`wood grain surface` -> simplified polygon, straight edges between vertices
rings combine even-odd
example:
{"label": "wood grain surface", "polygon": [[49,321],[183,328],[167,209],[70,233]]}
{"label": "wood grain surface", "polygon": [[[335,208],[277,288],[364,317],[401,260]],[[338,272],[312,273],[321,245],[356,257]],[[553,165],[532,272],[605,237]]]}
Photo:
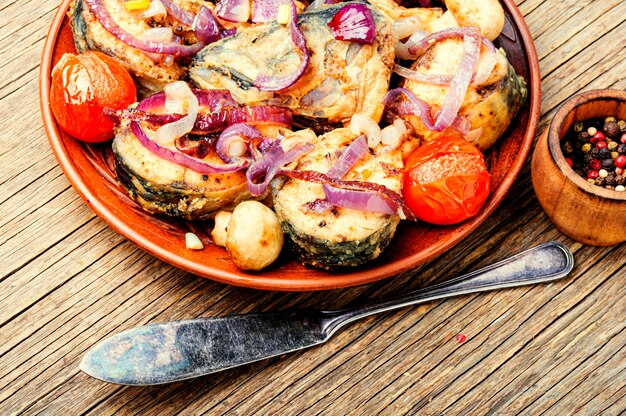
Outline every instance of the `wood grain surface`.
{"label": "wood grain surface", "polygon": [[[315,293],[264,292],[223,285],[180,271],[150,256],[113,232],[89,210],[66,180],[49,147],[38,110],[38,69],[45,36],[58,4],[56,0],[2,0],[0,8],[0,414],[106,415],[111,414],[373,415],[436,414],[618,415],[626,412],[626,244],[600,249],[582,245],[558,233],[536,200],[530,181],[530,160],[526,163],[520,178],[498,210],[464,242],[437,259],[413,271],[374,284],[346,289]],[[78,371],[78,364],[85,351],[101,339],[132,326],[167,320],[302,307],[335,308],[413,289],[481,267],[530,246],[549,240],[562,241],[575,252],[576,266],[571,276],[558,283],[455,298],[365,319],[346,328],[322,346],[186,382],[154,387],[124,387],[102,383]],[[561,102],[580,91],[601,88],[626,89],[626,2],[619,0],[523,0],[518,3],[535,40],[542,73],[542,115],[538,135]],[[455,340],[458,333],[467,336],[463,344]]]}

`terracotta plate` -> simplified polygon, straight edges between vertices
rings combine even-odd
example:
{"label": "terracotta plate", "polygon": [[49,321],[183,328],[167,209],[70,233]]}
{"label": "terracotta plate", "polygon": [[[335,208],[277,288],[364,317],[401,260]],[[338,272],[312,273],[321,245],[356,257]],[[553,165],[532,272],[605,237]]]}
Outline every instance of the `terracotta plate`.
{"label": "terracotta plate", "polygon": [[487,155],[492,177],[492,194],[480,214],[469,221],[455,227],[438,227],[405,222],[401,223],[391,245],[381,257],[363,267],[339,274],[305,268],[287,255],[277,261],[275,265],[259,273],[242,272],[232,264],[226,251],[209,243],[202,252],[185,249],[184,233],[191,230],[206,239],[205,224],[191,223],[146,214],[130,201],[116,182],[109,165],[110,145],[86,145],[73,139],[58,128],[49,105],[50,77],[51,69],[64,52],[75,52],[66,15],[70,0],[64,0],[59,9],[50,28],[43,53],[40,76],[40,94],[42,114],[49,141],[61,167],[76,190],[85,201],[110,227],[148,252],[175,266],[195,274],[228,284],[261,289],[297,291],[330,289],[357,285],[379,280],[410,269],[445,252],[470,234],[494,211],[512,185],[529,153],[538,121],[540,105],[540,81],[538,63],[531,37],[522,17],[513,0],[503,0],[506,16],[505,30],[495,43],[499,47],[503,47],[516,70],[525,77],[529,85],[529,99],[507,133]]}

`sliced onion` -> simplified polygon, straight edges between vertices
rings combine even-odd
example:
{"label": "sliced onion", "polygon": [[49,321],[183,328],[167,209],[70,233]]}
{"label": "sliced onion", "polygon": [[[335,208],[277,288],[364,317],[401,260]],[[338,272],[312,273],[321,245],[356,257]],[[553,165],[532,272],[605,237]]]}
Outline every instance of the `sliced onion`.
{"label": "sliced onion", "polygon": [[195,124],[199,108],[199,103],[197,98],[189,87],[185,81],[177,81],[166,85],[164,89],[165,97],[165,108],[167,112],[178,114],[187,114],[179,120],[163,125],[157,129],[155,139],[161,144],[167,144],[171,143],[177,138],[192,131]]}
{"label": "sliced onion", "polygon": [[85,0],[97,19],[108,32],[124,43],[130,46],[146,52],[159,53],[169,55],[188,57],[194,55],[206,45],[203,42],[199,41],[191,45],[183,45],[175,43],[170,43],[156,42],[139,39],[121,28],[112,18],[102,0]]}
{"label": "sliced onion", "polygon": [[235,27],[228,29],[221,29],[219,33],[219,38],[222,39],[233,35],[237,33],[237,28]]}
{"label": "sliced onion", "polygon": [[308,66],[310,58],[309,52],[306,45],[306,39],[297,24],[298,20],[296,9],[293,0],[288,0],[291,7],[291,17],[288,24],[291,37],[302,58],[301,62],[294,72],[290,74],[275,76],[261,74],[254,80],[254,86],[265,91],[279,91],[288,88],[297,82],[301,77]]}
{"label": "sliced onion", "polygon": [[[293,122],[291,110],[286,108],[273,106],[254,106],[252,107],[236,107],[226,108],[210,113],[199,113],[191,133],[196,134],[207,134],[220,132],[229,126],[236,123],[244,123],[252,125],[277,125],[289,128]],[[155,126],[161,126],[181,119],[184,116],[180,114],[156,114],[145,111],[138,106],[138,110],[122,110],[119,117],[125,118],[129,118],[136,121],[145,121]]]}
{"label": "sliced onion", "polygon": [[350,127],[351,131],[355,134],[359,134],[364,133],[367,137],[368,145],[370,148],[374,148],[380,144],[382,137],[381,130],[379,124],[368,116],[364,114],[360,113],[355,113],[352,117],[350,123]]}
{"label": "sliced onion", "polygon": [[234,22],[245,22],[249,20],[250,16],[250,0],[220,0],[216,7],[216,15],[223,19],[227,21]]}
{"label": "sliced onion", "polygon": [[405,43],[403,43],[400,41],[394,41],[394,46],[395,56],[403,60],[415,60],[418,56],[414,55],[409,52],[408,48]]}
{"label": "sliced onion", "polygon": [[281,4],[288,4],[283,0],[252,0],[252,4],[251,21],[255,23],[271,22],[275,20],[278,13],[278,10]]}
{"label": "sliced onion", "polygon": [[477,85],[481,85],[486,82],[489,78],[491,74],[497,63],[497,52],[486,51],[488,52],[481,54],[479,62],[473,78],[472,83]]}
{"label": "sliced onion", "polygon": [[[433,119],[430,106],[425,102],[417,97],[411,91],[404,88],[396,88],[388,92],[383,99],[383,103],[389,110],[401,94],[409,99],[396,104],[393,109],[399,116],[412,115],[418,116],[429,130],[435,130],[435,122]],[[467,133],[467,127],[469,123],[464,118],[457,116],[453,121],[451,127],[461,132],[462,134]]]}
{"label": "sliced onion", "polygon": [[441,131],[451,126],[458,113],[470,83],[480,55],[480,36],[478,28],[474,28],[474,30],[464,36],[464,53],[457,69],[448,89],[443,103],[441,109],[434,126],[436,131]]}
{"label": "sliced onion", "polygon": [[207,44],[214,42],[220,38],[220,26],[210,10],[206,6],[202,6],[193,21],[191,27],[199,41],[203,42]]}
{"label": "sliced onion", "polygon": [[137,14],[137,17],[145,19],[146,18],[150,18],[156,16],[167,16],[167,11],[164,6],[161,0],[150,0],[150,4],[148,8],[142,11],[141,13]]}
{"label": "sliced onion", "polygon": [[401,40],[406,38],[410,36],[419,31],[422,32],[424,27],[422,20],[417,16],[411,16],[399,19],[395,21],[392,26],[392,32],[395,40]]}
{"label": "sliced onion", "polygon": [[[272,144],[263,157],[258,160],[251,165],[246,173],[248,181],[248,189],[251,195],[256,196],[262,195],[266,192],[270,182],[283,167],[288,164],[297,159],[301,156],[313,150],[314,146],[310,143],[298,143],[286,152],[282,149],[280,140],[276,140]],[[254,182],[263,176],[263,181],[259,183]]]}
{"label": "sliced onion", "polygon": [[364,155],[368,153],[368,148],[366,136],[362,135],[357,138],[358,139],[353,140],[347,148],[341,155],[337,161],[328,171],[326,175],[334,179],[341,179],[353,168],[357,161],[361,159]]}
{"label": "sliced onion", "polygon": [[366,5],[358,3],[352,3],[344,6],[337,12],[328,24],[335,38],[339,40],[349,41],[361,44],[373,44],[376,34],[376,28],[373,16],[370,10]]}
{"label": "sliced onion", "polygon": [[168,13],[178,21],[183,24],[190,27],[192,26],[195,18],[195,14],[188,10],[184,9],[180,7],[176,4],[169,0],[161,0],[163,6],[167,9]]}
{"label": "sliced onion", "polygon": [[453,77],[449,75],[445,75],[433,74],[413,70],[403,67],[399,65],[395,64],[393,70],[396,73],[405,78],[413,80],[420,82],[433,84],[438,85],[449,85]]}
{"label": "sliced onion", "polygon": [[[228,90],[206,90],[192,89],[192,91],[198,100],[200,106],[208,108],[212,112],[218,111],[225,107],[237,107],[238,105]],[[136,109],[143,111],[156,111],[164,109],[165,105],[165,92],[159,92],[141,101]]]}
{"label": "sliced onion", "polygon": [[[407,42],[409,52],[415,55],[420,56],[435,43],[447,39],[463,37],[467,35],[472,36],[476,36],[476,31],[479,32],[479,28],[472,26],[467,27],[449,28],[433,33],[414,42],[410,38]],[[478,35],[483,45],[490,51],[495,52],[495,48],[492,42],[482,36]]]}
{"label": "sliced onion", "polygon": [[324,192],[327,199],[332,205],[361,211],[381,213],[391,215],[397,212],[398,205],[381,195],[373,192],[349,190],[336,188],[325,184]]}
{"label": "sliced onion", "polygon": [[223,131],[216,143],[216,151],[221,158],[226,162],[231,163],[245,154],[249,148],[248,144],[251,140],[258,139],[263,139],[263,137],[257,129],[243,123],[237,123],[230,126]]}
{"label": "sliced onion", "polygon": [[[391,213],[397,213],[415,222],[416,218],[408,208],[405,203],[401,195],[389,189],[383,185],[371,182],[353,181],[344,181],[331,178],[326,175],[319,172],[311,171],[287,170],[280,170],[277,174],[292,178],[331,186],[336,189],[375,194],[387,201],[386,205],[391,208],[395,205],[396,209]],[[358,208],[353,208],[364,210],[364,208],[377,206],[385,206],[372,201],[370,204],[369,200],[358,202]],[[349,197],[344,194],[338,199],[357,199],[357,197]],[[400,208],[400,212],[398,212],[397,208]],[[350,202],[345,203],[350,205]]]}
{"label": "sliced onion", "polygon": [[202,174],[228,173],[237,171],[243,169],[248,166],[248,162],[244,160],[231,164],[215,165],[193,157],[179,151],[170,149],[161,145],[155,141],[150,139],[140,125],[136,121],[131,121],[130,126],[131,131],[135,135],[142,145],[157,156],[169,161],[190,169]]}
{"label": "sliced onion", "polygon": [[144,32],[143,39],[150,41],[159,42],[172,42],[174,35],[173,31],[171,27],[156,27],[148,29]]}

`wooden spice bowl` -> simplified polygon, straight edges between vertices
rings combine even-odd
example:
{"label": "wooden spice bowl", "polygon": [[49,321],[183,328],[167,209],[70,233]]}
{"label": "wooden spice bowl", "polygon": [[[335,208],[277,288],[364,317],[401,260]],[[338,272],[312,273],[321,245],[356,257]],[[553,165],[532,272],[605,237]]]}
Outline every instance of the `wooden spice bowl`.
{"label": "wooden spice bowl", "polygon": [[539,140],[532,158],[531,173],[534,190],[540,203],[555,226],[563,233],[575,240],[588,245],[601,246],[613,245],[626,241],[626,193],[606,189],[590,183],[575,173],[567,163],[561,149],[561,142],[572,125],[576,122],[596,118],[614,116],[619,119],[626,119],[626,91],[604,89],[585,92],[572,97],[560,107]]}

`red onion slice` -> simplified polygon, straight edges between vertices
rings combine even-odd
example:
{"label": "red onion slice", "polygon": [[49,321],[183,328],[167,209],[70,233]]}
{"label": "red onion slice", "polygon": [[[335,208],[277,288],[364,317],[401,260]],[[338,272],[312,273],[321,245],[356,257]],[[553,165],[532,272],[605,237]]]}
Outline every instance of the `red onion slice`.
{"label": "red onion slice", "polygon": [[231,173],[248,167],[248,162],[242,159],[239,163],[219,165],[212,164],[188,155],[179,151],[170,149],[162,146],[149,138],[139,124],[135,121],[130,121],[130,127],[131,131],[137,138],[143,146],[157,156],[202,174]]}
{"label": "red onion slice", "polygon": [[366,5],[358,3],[352,3],[344,6],[337,12],[328,24],[335,38],[335,39],[353,42],[361,44],[373,44],[376,34],[376,28],[373,16],[370,10]]}
{"label": "red onion slice", "polygon": [[176,81],[165,86],[165,109],[169,112],[181,114],[186,113],[183,117],[177,120],[159,127],[156,131],[155,140],[161,144],[173,144],[174,140],[190,132],[194,127],[198,113],[199,107],[198,100],[185,81]]}
{"label": "red onion slice", "polygon": [[[292,115],[291,110],[286,108],[273,106],[257,106],[253,107],[244,107],[226,108],[210,113],[199,113],[197,117],[193,128],[191,134],[207,134],[220,132],[229,126],[236,123],[244,123],[252,125],[263,125],[267,124],[278,125],[289,128],[292,124]],[[155,126],[159,126],[173,122],[183,117],[181,114],[157,114],[137,109],[121,110],[117,115],[108,115],[111,119],[118,118],[129,118],[136,121],[144,121]]]}
{"label": "red onion slice", "polygon": [[437,131],[442,131],[450,127],[457,116],[462,103],[475,70],[480,54],[480,36],[478,28],[475,28],[464,36],[464,53],[448,89],[434,128]]}
{"label": "red onion slice", "polygon": [[278,10],[281,4],[286,4],[285,0],[252,0],[252,4],[251,21],[255,23],[271,22],[275,20],[278,13]]}
{"label": "red onion slice", "polygon": [[[467,27],[449,28],[433,33],[414,42],[410,39],[406,42],[410,53],[417,56],[421,55],[435,43],[446,39],[463,37],[467,35],[475,36],[477,31],[480,33],[479,28],[472,26]],[[491,52],[497,52],[492,42],[478,34],[479,37],[483,45]]]}
{"label": "red onion slice", "polygon": [[193,21],[191,27],[199,41],[203,42],[207,44],[217,41],[220,37],[220,26],[210,10],[206,6],[202,6]]}
{"label": "red onion slice", "polygon": [[[246,173],[248,181],[248,189],[251,195],[256,196],[260,196],[266,192],[270,182],[283,167],[297,159],[301,156],[313,150],[314,146],[310,143],[298,143],[288,151],[284,152],[281,146],[281,140],[275,140],[265,154],[258,160],[251,165]],[[263,181],[259,183],[254,182],[263,176]]]}
{"label": "red onion slice", "polygon": [[[392,208],[395,204],[396,209],[391,213],[398,213],[398,208],[400,208],[399,214],[413,221],[417,220],[405,203],[401,195],[389,189],[383,185],[371,182],[351,181],[344,181],[331,178],[327,175],[313,171],[285,170],[280,170],[277,174],[300,180],[317,183],[324,185],[330,185],[337,189],[361,192],[375,193],[381,198],[387,201],[386,204]],[[377,205],[372,202],[372,206]]]}
{"label": "red onion slice", "polygon": [[408,68],[403,67],[399,65],[395,64],[393,70],[393,71],[402,77],[420,82],[433,84],[438,85],[449,85],[453,77],[449,75],[432,74],[419,71],[412,70]]}
{"label": "red onion slice", "polygon": [[306,44],[306,39],[297,24],[298,20],[296,9],[293,0],[289,0],[291,11],[291,17],[288,24],[290,35],[300,55],[302,55],[302,59],[296,70],[290,74],[277,76],[273,76],[262,74],[258,75],[254,82],[254,86],[265,91],[278,91],[283,90],[295,84],[301,78],[309,64],[310,56]]}
{"label": "red onion slice", "polygon": [[195,18],[195,14],[188,10],[184,9],[180,7],[176,4],[169,0],[161,0],[162,4],[166,8],[168,12],[173,18],[187,26],[191,27],[193,24]]}
{"label": "red onion slice", "polygon": [[[430,106],[425,102],[416,96],[411,91],[404,88],[396,88],[388,92],[383,99],[383,103],[388,110],[392,110],[400,116],[413,115],[420,117],[422,121],[429,130],[435,130],[435,122],[432,115]],[[453,121],[450,127],[464,134],[469,130],[469,124],[467,120],[457,115]],[[400,95],[404,95],[408,99],[398,103],[391,108]],[[388,121],[393,122],[393,118]]]}
{"label": "red onion slice", "polygon": [[139,39],[129,33],[120,27],[112,18],[102,0],[85,0],[98,20],[107,31],[124,43],[132,47],[148,52],[187,57],[195,55],[199,51],[205,46],[204,42],[199,41],[191,45],[183,45],[175,43],[170,43],[156,42]]}
{"label": "red onion slice", "polygon": [[398,209],[398,205],[381,195],[370,191],[359,191],[336,188],[329,185],[324,185],[324,192],[327,199],[332,205],[362,211],[380,213],[390,215],[395,214]]}
{"label": "red onion slice", "polygon": [[216,15],[227,21],[240,23],[248,21],[250,17],[250,0],[220,0],[216,7]]}
{"label": "red onion slice", "polygon": [[[262,140],[263,138],[258,129],[243,123],[237,123],[226,128],[220,135],[216,143],[216,151],[223,160],[228,163],[232,163],[233,162],[245,154],[249,147],[248,144],[250,141],[255,139]],[[243,152],[234,152],[234,148],[238,148],[243,145]]]}
{"label": "red onion slice", "polygon": [[[238,107],[238,103],[233,98],[228,90],[206,90],[192,89],[192,91],[198,100],[200,106],[207,108],[212,112],[219,111],[223,108],[230,107]],[[165,105],[165,92],[159,92],[143,100],[138,104],[137,109],[143,111],[158,111],[163,109]]]}
{"label": "red onion slice", "polygon": [[367,140],[365,135],[361,135],[357,139],[353,140],[347,148],[341,155],[337,161],[328,171],[326,175],[334,179],[342,179],[364,155],[368,153],[369,148],[368,147]]}

